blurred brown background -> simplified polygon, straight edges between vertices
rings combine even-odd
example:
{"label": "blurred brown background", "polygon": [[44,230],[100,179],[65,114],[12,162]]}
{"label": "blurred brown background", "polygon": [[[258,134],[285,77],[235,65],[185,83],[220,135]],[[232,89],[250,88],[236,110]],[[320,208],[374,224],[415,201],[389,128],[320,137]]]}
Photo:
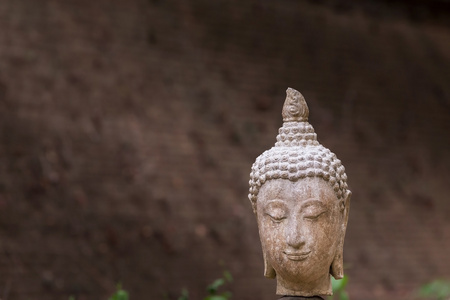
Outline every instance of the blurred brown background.
{"label": "blurred brown background", "polygon": [[353,195],[345,249],[350,299],[410,299],[414,289],[432,279],[450,276],[450,138],[450,3],[446,1],[321,1],[129,0],[62,1],[58,0],[4,0],[0,2],[0,299],[69,299],[107,299],[120,281],[133,299],[177,299],[183,287],[189,290],[192,299],[202,299],[207,285],[228,269],[236,280],[229,286],[235,300],[275,299],[275,281],[263,278],[262,256],[256,224],[247,196],[250,166],[258,155],[273,145],[281,120],[281,110],[287,86],[303,92],[310,109],[310,119],[321,143],[335,152],[345,165]]}

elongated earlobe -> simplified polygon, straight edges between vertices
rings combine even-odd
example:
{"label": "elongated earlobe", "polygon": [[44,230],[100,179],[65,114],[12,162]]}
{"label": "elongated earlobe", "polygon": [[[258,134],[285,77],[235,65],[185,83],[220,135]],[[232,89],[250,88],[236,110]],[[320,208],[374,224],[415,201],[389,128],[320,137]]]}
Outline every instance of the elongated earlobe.
{"label": "elongated earlobe", "polygon": [[336,279],[342,279],[344,275],[343,268],[343,253],[342,249],[338,249],[333,261],[331,265],[330,272],[331,275]]}
{"label": "elongated earlobe", "polygon": [[276,277],[276,273],[272,266],[266,257],[266,255],[264,252],[264,276],[268,278],[274,278]]}
{"label": "elongated earlobe", "polygon": [[344,275],[343,266],[343,248],[345,235],[348,219],[350,205],[350,201],[352,193],[348,190],[345,198],[343,202],[344,203],[343,212],[343,220],[341,236],[337,248],[336,253],[330,268],[330,274],[336,279],[342,279]]}

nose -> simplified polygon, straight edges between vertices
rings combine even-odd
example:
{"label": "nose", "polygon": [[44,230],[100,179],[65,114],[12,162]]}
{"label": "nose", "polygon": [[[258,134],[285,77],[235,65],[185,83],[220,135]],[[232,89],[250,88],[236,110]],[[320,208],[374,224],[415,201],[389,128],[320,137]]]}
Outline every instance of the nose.
{"label": "nose", "polygon": [[297,220],[293,220],[291,223],[290,221],[288,225],[285,229],[286,241],[288,245],[294,248],[299,248],[303,246],[305,244],[306,240],[306,236],[305,227]]}

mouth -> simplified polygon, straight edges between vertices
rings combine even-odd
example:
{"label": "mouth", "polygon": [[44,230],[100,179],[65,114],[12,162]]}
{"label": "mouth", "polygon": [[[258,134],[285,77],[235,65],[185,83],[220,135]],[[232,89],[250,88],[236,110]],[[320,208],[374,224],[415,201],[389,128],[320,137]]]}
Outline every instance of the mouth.
{"label": "mouth", "polygon": [[309,255],[311,252],[312,251],[300,252],[292,252],[284,251],[284,254],[286,254],[287,258],[294,261],[302,261],[306,259]]}

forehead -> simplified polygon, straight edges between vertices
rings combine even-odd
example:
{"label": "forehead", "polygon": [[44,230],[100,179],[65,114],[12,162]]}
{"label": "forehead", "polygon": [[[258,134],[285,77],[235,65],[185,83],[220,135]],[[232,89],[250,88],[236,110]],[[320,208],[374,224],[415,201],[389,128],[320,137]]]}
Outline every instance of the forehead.
{"label": "forehead", "polygon": [[333,190],[327,181],[319,177],[305,177],[307,178],[300,179],[296,181],[292,181],[285,179],[270,180],[263,184],[258,194],[258,202],[263,202],[275,199],[286,200],[292,200],[299,201],[314,198],[324,201],[329,201],[338,200]]}

